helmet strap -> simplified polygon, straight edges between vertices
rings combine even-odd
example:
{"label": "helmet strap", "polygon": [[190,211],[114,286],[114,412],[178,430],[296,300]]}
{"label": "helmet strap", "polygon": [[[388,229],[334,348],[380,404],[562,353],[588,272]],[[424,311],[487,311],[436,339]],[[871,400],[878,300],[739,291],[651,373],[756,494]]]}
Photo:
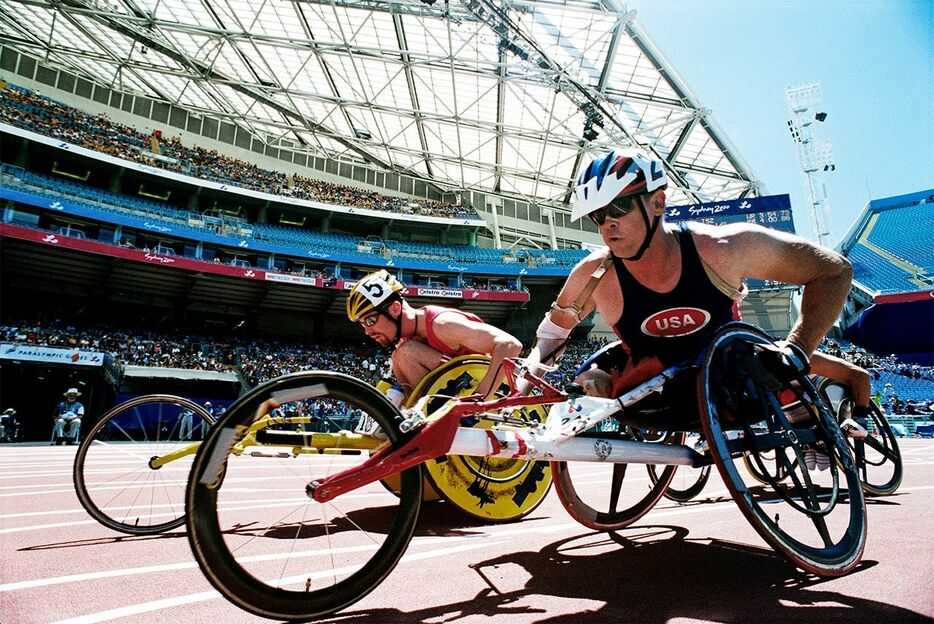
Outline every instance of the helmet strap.
{"label": "helmet strap", "polygon": [[661,216],[655,216],[654,221],[650,222],[649,217],[649,210],[642,198],[645,194],[640,194],[636,197],[641,207],[641,212],[646,228],[646,234],[642,244],[636,253],[632,256],[622,259],[626,261],[639,261],[648,248],[661,219]]}
{"label": "helmet strap", "polygon": [[404,309],[400,309],[400,313],[397,317],[393,317],[389,312],[388,309],[394,301],[399,301],[401,305],[401,298],[392,297],[376,310],[381,314],[387,317],[395,323],[396,331],[395,337],[391,342],[392,345],[396,345],[402,338],[402,319],[404,315]]}

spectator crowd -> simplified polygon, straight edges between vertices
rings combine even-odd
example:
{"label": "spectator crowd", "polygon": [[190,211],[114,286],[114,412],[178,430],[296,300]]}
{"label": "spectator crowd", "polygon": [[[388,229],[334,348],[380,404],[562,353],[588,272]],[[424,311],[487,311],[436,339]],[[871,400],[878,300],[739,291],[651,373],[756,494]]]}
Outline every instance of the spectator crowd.
{"label": "spectator crowd", "polygon": [[928,396],[908,398],[899,395],[899,387],[904,394],[905,389],[928,386],[925,382],[934,382],[934,367],[924,366],[899,361],[895,355],[877,356],[856,345],[840,340],[824,339],[819,347],[821,351],[847,360],[868,371],[872,381],[874,399],[887,414],[908,415],[934,415],[934,397]]}
{"label": "spectator crowd", "polygon": [[[119,364],[215,371],[229,371],[239,373],[249,386],[253,386],[288,373],[317,369],[345,373],[372,383],[387,375],[387,364],[390,351],[363,340],[342,342],[328,341],[301,344],[273,339],[199,335],[180,332],[96,325],[79,326],[63,321],[36,321],[8,320],[0,324],[0,342],[96,351],[112,354]],[[878,357],[856,346],[826,339],[820,349],[846,359],[870,371],[873,378],[875,399],[891,414],[930,414],[934,408],[932,397],[912,400],[900,398],[889,379],[932,381],[934,377],[932,368],[900,362],[892,356]],[[549,381],[560,388],[572,381],[574,373],[585,360],[608,343],[604,338],[570,341],[560,361],[560,367],[546,376]]]}
{"label": "spectator crowd", "polygon": [[278,195],[335,205],[425,216],[455,218],[479,218],[470,207],[425,199],[414,201],[334,183],[262,169],[256,165],[208,149],[184,146],[178,137],[163,137],[145,133],[111,120],[104,114],[93,115],[62,104],[23,87],[8,84],[0,90],[0,121],[122,159],[129,160],[203,179]]}

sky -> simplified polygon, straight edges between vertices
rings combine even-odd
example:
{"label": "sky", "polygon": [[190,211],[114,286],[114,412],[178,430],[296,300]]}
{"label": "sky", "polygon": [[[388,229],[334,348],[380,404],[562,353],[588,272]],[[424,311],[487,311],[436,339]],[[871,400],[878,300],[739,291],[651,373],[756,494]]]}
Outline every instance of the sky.
{"label": "sky", "polygon": [[836,247],[870,200],[934,188],[934,0],[629,0],[628,6],[702,105],[706,107],[770,194],[790,194],[797,233],[816,242],[803,176],[787,122],[792,116],[784,99],[787,87],[817,81],[824,95],[820,110],[827,113],[827,120],[813,125],[814,138],[831,142],[836,170],[823,174],[831,213],[831,235],[823,242]]}

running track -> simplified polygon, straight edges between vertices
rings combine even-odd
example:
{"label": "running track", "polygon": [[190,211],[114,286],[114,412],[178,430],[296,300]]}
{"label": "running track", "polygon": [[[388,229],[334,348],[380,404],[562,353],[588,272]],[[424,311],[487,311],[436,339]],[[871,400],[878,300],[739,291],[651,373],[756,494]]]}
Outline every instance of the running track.
{"label": "running track", "polygon": [[[715,473],[698,500],[682,506],[665,499],[634,526],[614,534],[595,534],[568,518],[553,492],[533,514],[518,524],[480,526],[437,504],[426,507],[416,535],[423,542],[418,557],[405,558],[379,589],[328,622],[497,624],[607,622],[934,622],[934,441],[900,439],[905,465],[904,483],[893,497],[868,500],[869,539],[861,568],[844,578],[821,580],[793,569],[769,550],[736,509]],[[183,529],[155,537],[124,537],[97,524],[80,506],[72,488],[71,470],[75,447],[0,445],[0,621],[4,624],[117,622],[124,623],[238,623],[267,621],[241,612],[215,593],[194,562]]]}

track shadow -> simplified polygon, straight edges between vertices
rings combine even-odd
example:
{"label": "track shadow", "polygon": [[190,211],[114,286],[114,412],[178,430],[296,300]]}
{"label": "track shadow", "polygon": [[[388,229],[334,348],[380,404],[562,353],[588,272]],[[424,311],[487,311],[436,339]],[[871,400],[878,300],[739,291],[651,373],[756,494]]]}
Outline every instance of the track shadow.
{"label": "track shadow", "polygon": [[[675,620],[734,622],[930,622],[924,615],[890,604],[820,588],[829,581],[797,570],[768,549],[722,541],[687,539],[687,530],[672,526],[642,526],[610,534],[593,533],[557,541],[539,552],[523,551],[496,557],[469,567],[488,585],[469,600],[410,611],[394,609],[351,609],[323,622],[422,623],[443,624],[477,616],[513,618],[527,622],[565,624],[618,622],[665,623]],[[554,612],[568,603],[553,598],[584,601],[587,606],[572,613]],[[864,561],[852,574],[874,567],[876,562]]]}
{"label": "track shadow", "polygon": [[65,548],[70,548],[83,547],[154,540],[169,539],[187,539],[187,533],[183,530],[174,530],[174,531],[152,535],[137,536],[131,535],[115,535],[112,537],[105,537],[44,544],[39,544],[16,549],[20,552],[51,550]]}

